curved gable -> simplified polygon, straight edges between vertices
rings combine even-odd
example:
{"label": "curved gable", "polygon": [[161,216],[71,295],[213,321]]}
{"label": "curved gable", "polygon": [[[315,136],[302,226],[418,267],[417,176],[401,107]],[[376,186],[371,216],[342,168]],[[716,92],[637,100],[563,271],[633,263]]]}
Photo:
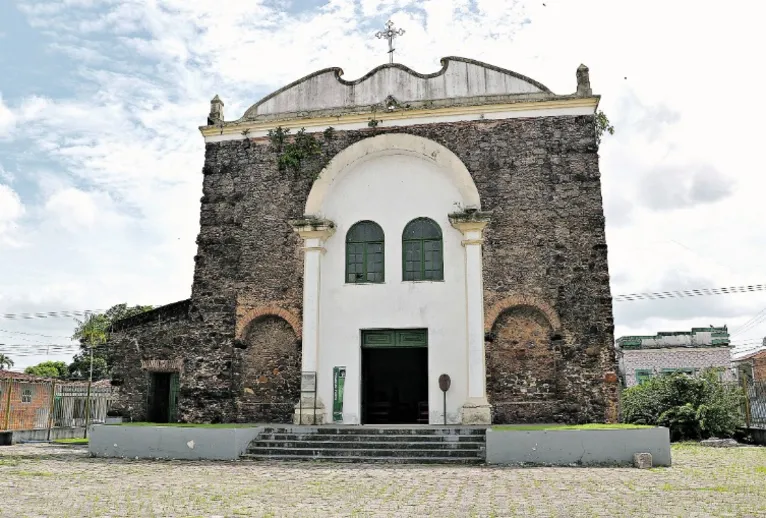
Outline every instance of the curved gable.
{"label": "curved gable", "polygon": [[313,112],[332,109],[372,105],[385,102],[391,97],[401,104],[502,95],[532,95],[553,96],[552,92],[539,82],[514,72],[477,61],[459,57],[446,57],[441,60],[442,69],[432,74],[421,74],[401,64],[390,64],[379,66],[357,80],[347,81],[341,78],[343,71],[338,67],[320,70],[294,82],[267,96],[247,110],[243,119],[254,119],[260,116],[299,112]]}

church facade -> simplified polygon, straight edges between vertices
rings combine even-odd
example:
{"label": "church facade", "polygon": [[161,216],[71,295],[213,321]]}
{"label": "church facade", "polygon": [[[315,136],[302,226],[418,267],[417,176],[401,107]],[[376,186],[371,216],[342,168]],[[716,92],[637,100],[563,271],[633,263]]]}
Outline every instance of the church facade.
{"label": "church facade", "polygon": [[617,415],[617,379],[595,120],[599,98],[591,93],[587,67],[578,68],[576,93],[560,96],[524,75],[469,59],[444,57],[440,71],[423,75],[399,64],[382,65],[356,81],[345,81],[339,68],[321,70],[288,85],[257,102],[239,119],[226,121],[221,99],[213,99],[207,125],[200,128],[206,145],[199,236],[191,298],[117,323],[110,339],[114,383],[120,386],[119,406],[132,420],[228,422],[487,424],[494,422],[580,422],[614,420]]}

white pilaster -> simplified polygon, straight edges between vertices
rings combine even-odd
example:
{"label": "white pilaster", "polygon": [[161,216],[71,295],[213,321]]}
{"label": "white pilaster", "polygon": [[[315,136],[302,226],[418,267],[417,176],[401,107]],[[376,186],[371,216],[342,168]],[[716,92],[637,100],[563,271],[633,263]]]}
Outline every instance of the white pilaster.
{"label": "white pilaster", "polygon": [[486,396],[486,377],[484,339],[483,265],[482,257],[483,230],[489,221],[489,214],[475,211],[469,211],[462,213],[449,215],[453,227],[461,231],[464,237],[462,243],[465,249],[466,287],[467,351],[468,381],[468,397],[462,408],[462,416],[461,420],[463,424],[491,424],[491,409]]}
{"label": "white pilaster", "polygon": [[[334,224],[330,221],[315,219],[290,221],[294,229],[304,241],[304,266],[302,360],[302,373],[310,372],[317,373],[318,369],[319,329],[319,305],[321,266],[324,242],[334,234]],[[325,419],[325,408],[323,402],[312,393],[305,393],[307,378],[302,375],[301,400],[296,407],[294,423],[299,424],[312,424],[316,415],[316,424],[322,424]],[[313,381],[314,387],[318,388],[318,373]]]}

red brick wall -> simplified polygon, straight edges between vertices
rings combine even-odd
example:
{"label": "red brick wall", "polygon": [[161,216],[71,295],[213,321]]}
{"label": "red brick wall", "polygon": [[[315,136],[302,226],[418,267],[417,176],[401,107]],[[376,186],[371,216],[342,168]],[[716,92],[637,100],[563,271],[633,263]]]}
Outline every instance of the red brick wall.
{"label": "red brick wall", "polygon": [[[51,385],[43,383],[33,383],[15,382],[10,385],[11,390],[10,409],[10,416],[8,420],[8,429],[33,429],[37,427],[39,415],[46,417],[50,406],[51,390]],[[5,428],[6,422],[9,386],[6,380],[0,380],[0,422],[0,429]],[[22,397],[25,390],[29,390],[31,394],[31,402],[23,402]]]}
{"label": "red brick wall", "polygon": [[752,359],[753,363],[753,372],[754,380],[759,381],[766,381],[766,352],[762,352],[757,355]]}

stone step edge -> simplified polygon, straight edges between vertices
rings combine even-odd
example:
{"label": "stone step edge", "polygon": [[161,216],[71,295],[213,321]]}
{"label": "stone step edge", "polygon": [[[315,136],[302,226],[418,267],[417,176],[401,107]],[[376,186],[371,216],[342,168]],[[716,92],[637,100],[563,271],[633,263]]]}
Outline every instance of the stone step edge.
{"label": "stone step edge", "polygon": [[263,431],[258,434],[261,435],[297,436],[322,437],[320,438],[333,437],[342,437],[346,438],[351,437],[357,438],[362,437],[380,438],[381,437],[404,438],[427,438],[435,441],[448,440],[452,440],[448,438],[460,437],[484,440],[486,436],[484,434],[458,435],[457,434],[449,435],[419,434],[334,434],[310,432],[269,432]]}
{"label": "stone step edge", "polygon": [[[368,452],[399,452],[403,450],[396,448],[305,448],[283,447],[249,447],[246,451],[250,454],[259,452],[261,450],[283,450],[287,452],[319,452],[323,451],[334,452],[351,452],[355,453]],[[420,454],[432,453],[439,454],[444,454],[447,452],[473,453],[479,453],[484,451],[469,449],[464,450],[434,449],[413,449],[406,451],[413,452]]]}
{"label": "stone step edge", "polygon": [[404,445],[413,446],[413,450],[415,446],[432,447],[439,445],[460,446],[464,448],[454,448],[457,449],[468,449],[484,447],[487,443],[475,441],[435,441],[431,442],[425,441],[351,441],[325,440],[289,440],[267,439],[258,439],[256,438],[249,443],[264,443],[277,445],[286,443],[309,444],[318,444],[322,445],[333,444],[341,444],[345,446],[360,445],[358,446],[371,445],[383,445],[388,446],[392,449],[400,448]]}
{"label": "stone step edge", "polygon": [[465,436],[480,435],[482,436],[486,434],[486,429],[456,429],[422,428],[411,429],[405,428],[334,428],[315,427],[307,426],[302,429],[296,426],[295,428],[263,428],[262,433],[303,433],[324,434],[347,435],[363,434],[378,435],[419,435],[440,436],[461,435]]}
{"label": "stone step edge", "polygon": [[377,462],[381,463],[436,464],[484,464],[484,458],[474,457],[399,457],[346,456],[342,457],[332,456],[297,456],[273,454],[263,454],[259,455],[249,454],[244,454],[239,458],[243,460],[266,461],[272,460],[289,461],[298,461],[302,462],[315,461],[338,463],[366,463]]}

